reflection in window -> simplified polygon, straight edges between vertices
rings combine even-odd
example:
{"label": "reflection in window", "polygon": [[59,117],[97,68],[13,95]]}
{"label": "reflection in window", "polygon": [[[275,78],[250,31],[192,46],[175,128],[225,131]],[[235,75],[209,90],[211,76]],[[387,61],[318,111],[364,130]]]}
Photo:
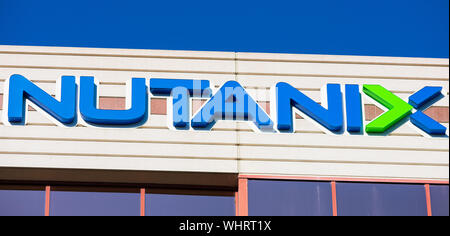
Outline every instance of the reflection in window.
{"label": "reflection in window", "polygon": [[425,188],[424,185],[398,184],[354,183],[336,183],[338,215],[347,216],[426,216],[427,212]]}
{"label": "reflection in window", "polygon": [[43,216],[45,213],[45,191],[31,190],[4,190],[0,189],[0,216]]}
{"label": "reflection in window", "polygon": [[447,185],[430,185],[431,204],[432,208],[432,215],[435,216],[449,216],[449,186]]}
{"label": "reflection in window", "polygon": [[146,195],[146,215],[149,216],[235,216],[235,200],[233,196],[216,196],[194,195],[163,194],[155,194],[151,193]]}
{"label": "reflection in window", "polygon": [[249,216],[301,216],[305,215],[312,216],[328,216],[332,215],[332,202],[331,183],[325,182],[282,181],[254,180],[249,180],[248,186]]}
{"label": "reflection in window", "polygon": [[50,215],[57,216],[136,216],[140,215],[140,193],[127,193],[95,192],[83,192],[61,191],[52,191],[51,194]]}

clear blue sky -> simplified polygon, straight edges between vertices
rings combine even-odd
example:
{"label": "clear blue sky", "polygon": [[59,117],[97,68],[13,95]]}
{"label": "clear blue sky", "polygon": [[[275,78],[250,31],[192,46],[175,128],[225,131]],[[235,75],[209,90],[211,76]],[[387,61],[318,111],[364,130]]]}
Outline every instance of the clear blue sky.
{"label": "clear blue sky", "polygon": [[9,45],[27,45],[126,48],[197,50],[297,53],[320,54],[426,57],[449,58],[449,0],[296,0],[292,1],[278,0],[269,1],[263,0],[254,1],[238,0],[209,0],[205,1],[189,0],[180,1],[166,0],[153,1],[121,0],[0,0],[0,44]]}

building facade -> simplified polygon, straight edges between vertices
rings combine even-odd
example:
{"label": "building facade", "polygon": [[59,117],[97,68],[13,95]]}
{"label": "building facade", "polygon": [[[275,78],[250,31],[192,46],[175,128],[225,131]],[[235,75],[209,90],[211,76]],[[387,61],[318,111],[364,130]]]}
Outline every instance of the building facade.
{"label": "building facade", "polygon": [[[0,111],[2,118],[0,125],[0,215],[240,215],[449,215],[449,143],[448,134],[449,112],[449,59],[249,53],[146,50],[6,46],[0,46]],[[214,95],[229,81],[237,82],[273,121],[274,132],[262,132],[254,127],[255,121],[220,120],[204,131],[191,128],[173,129],[173,97],[151,92],[152,86],[150,79],[207,80]],[[132,78],[144,78],[148,88],[146,117],[134,125],[93,125],[80,113],[81,77],[95,77],[97,90],[96,107],[103,110],[123,110],[132,106],[127,82]],[[14,100],[11,82],[17,74],[57,100],[62,96],[60,83],[64,75],[73,77],[77,86],[76,121],[64,125],[25,93],[24,122],[12,123],[9,104]],[[338,132],[331,132],[319,114],[300,105],[290,104],[294,113],[292,130],[280,133],[280,107],[270,89],[283,81],[325,109],[323,117],[327,120],[333,101],[326,85],[338,85],[342,94],[343,128]],[[366,85],[380,85],[412,108],[382,132],[367,132],[366,128],[376,120],[392,110],[382,99],[364,90]],[[362,130],[351,133],[349,99],[346,85],[355,85],[361,97]],[[189,97],[189,120],[209,103],[209,97]],[[441,89],[422,106],[418,106],[413,98],[426,86]],[[425,122],[413,120],[414,114],[425,116],[446,129],[437,136]]]}

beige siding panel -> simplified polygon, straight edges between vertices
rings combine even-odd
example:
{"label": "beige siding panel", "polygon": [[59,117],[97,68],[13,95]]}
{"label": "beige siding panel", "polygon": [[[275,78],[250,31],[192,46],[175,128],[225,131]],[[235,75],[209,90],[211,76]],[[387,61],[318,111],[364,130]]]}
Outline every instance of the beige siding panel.
{"label": "beige siding panel", "polygon": [[[325,163],[357,163],[413,165],[448,166],[448,152],[429,151],[425,152],[410,150],[362,150],[346,149],[324,148],[290,147],[269,147],[241,146],[239,150],[241,160],[246,160],[251,159],[255,160],[304,162]],[[423,158],[425,154],[427,158]]]}
{"label": "beige siding panel", "polygon": [[358,77],[381,78],[406,78],[415,79],[438,80],[448,80],[449,76],[448,71],[448,67],[422,66],[387,65],[350,64],[317,63],[297,62],[277,62],[255,61],[241,61],[237,60],[237,74],[254,74],[277,75],[294,75],[317,76],[326,77],[330,76],[341,77]]}
{"label": "beige siding panel", "polygon": [[161,57],[168,58],[166,57],[185,58],[214,58],[226,60],[233,60],[236,54],[232,52],[197,51],[175,50],[152,50],[130,49],[117,49],[95,48],[69,47],[40,47],[18,46],[0,45],[0,53],[14,53],[31,54],[54,55],[67,55],[90,56],[92,55],[101,56],[135,57],[155,57],[157,58]]}
{"label": "beige siding panel", "polygon": [[292,162],[259,161],[239,161],[239,169],[241,174],[266,175],[285,175],[306,176],[329,177],[343,177],[389,179],[419,179],[442,180],[448,180],[449,177],[448,166],[433,166],[411,165],[397,165],[375,164],[359,164],[347,163],[343,164],[327,163]]}
{"label": "beige siding panel", "polygon": [[288,147],[292,146],[297,147],[330,147],[352,149],[374,149],[397,150],[420,150],[424,151],[428,150],[433,151],[439,151],[448,152],[449,148],[448,146],[449,142],[448,138],[438,138],[408,137],[386,136],[351,135],[347,136],[343,135],[315,134],[262,134],[251,132],[239,132],[239,140],[241,145],[258,146],[275,146]]}
{"label": "beige siding panel", "polygon": [[98,70],[135,71],[147,72],[151,71],[172,72],[193,72],[216,73],[223,73],[228,74],[234,72],[235,61],[207,59],[188,59],[166,58],[140,58],[118,57],[81,56],[63,55],[46,55],[24,54],[14,54],[0,53],[0,68],[18,68],[22,67],[29,68],[45,68],[76,69],[87,70],[91,69]]}
{"label": "beige siding panel", "polygon": [[303,61],[323,63],[335,63],[358,64],[381,64],[406,65],[404,64],[413,65],[419,65],[442,66],[449,66],[449,59],[427,58],[396,57],[388,57],[366,56],[349,56],[325,55],[303,54],[287,54],[265,53],[251,53],[239,52],[235,54],[238,60],[263,61],[296,61],[300,62]]}
{"label": "beige siding panel", "polygon": [[86,55],[100,55],[109,56],[132,57],[170,57],[193,58],[220,58],[228,60],[232,60],[236,57],[240,60],[257,60],[280,61],[303,61],[326,62],[350,63],[357,64],[366,63],[375,64],[399,64],[422,65],[445,66],[449,65],[448,59],[425,58],[395,57],[358,56],[315,55],[313,54],[287,54],[265,53],[245,53],[202,51],[170,50],[152,50],[130,49],[117,49],[95,48],[69,47],[41,47],[19,46],[0,45],[0,52],[7,53],[17,53],[52,54],[56,54]]}
{"label": "beige siding panel", "polygon": [[106,157],[97,155],[93,156],[47,155],[40,155],[10,154],[0,154],[0,167],[43,168],[72,169],[114,170],[127,170],[150,171],[167,171],[190,172],[228,173],[237,173],[237,168],[236,161],[232,160],[195,159],[158,158],[139,158],[126,156]]}
{"label": "beige siding panel", "polygon": [[237,151],[235,146],[223,145],[187,144],[155,143],[135,143],[117,142],[99,141],[95,142],[91,141],[53,140],[25,140],[8,139],[1,140],[0,153],[10,153],[35,154],[87,156],[107,156],[118,157],[122,156],[126,157],[159,158],[165,157],[170,158],[201,159],[235,159]]}
{"label": "beige siding panel", "polygon": [[[117,142],[156,143],[193,144],[192,145],[198,144],[233,145],[237,143],[236,135],[232,132],[220,131],[216,131],[212,133],[206,132],[197,132],[175,131],[160,129],[138,129],[102,128],[80,127],[73,128],[57,127],[31,126],[9,126],[1,128],[0,139],[39,139],[62,140],[72,141],[83,140],[95,142]],[[67,134],[70,130],[70,135]]]}

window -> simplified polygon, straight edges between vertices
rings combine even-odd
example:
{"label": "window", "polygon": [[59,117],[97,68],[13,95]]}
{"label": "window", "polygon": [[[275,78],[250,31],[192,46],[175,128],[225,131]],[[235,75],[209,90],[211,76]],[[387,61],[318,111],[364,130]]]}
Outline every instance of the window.
{"label": "window", "polygon": [[249,215],[254,216],[298,216],[307,215],[320,216],[318,215],[327,216],[332,215],[332,202],[331,183],[327,182],[315,182],[293,181],[280,181],[258,180],[249,180],[248,187]]}
{"label": "window", "polygon": [[[181,189],[168,187],[163,189],[150,187],[140,189],[132,187],[54,186],[50,187],[47,195],[44,186],[11,185],[0,185],[0,216],[44,216],[49,210],[49,215],[54,216],[138,216],[142,214],[149,216],[234,216],[236,212],[235,197],[235,189],[216,190],[206,189]],[[341,216],[426,216],[428,212],[426,188],[425,184],[342,182],[337,182],[335,195],[332,191],[331,182],[291,180],[250,180],[246,183],[248,196],[248,215],[253,216],[332,216],[334,210]],[[449,186],[429,184],[432,216],[449,216]],[[332,200],[336,200],[337,208],[333,209]]]}
{"label": "window", "polygon": [[447,185],[430,185],[431,204],[432,210],[432,215],[435,216],[449,216],[449,186]]}
{"label": "window", "polygon": [[189,196],[186,191],[172,191],[164,193],[164,191],[156,191],[152,190],[152,193],[146,194],[146,207],[145,211],[147,216],[235,216],[235,199],[233,193],[219,193],[215,194],[212,192],[197,192],[193,191],[189,192]]}
{"label": "window", "polygon": [[55,216],[140,216],[140,195],[138,190],[133,191],[116,189],[85,189],[81,188],[77,189],[67,188],[56,188],[52,190],[50,197],[51,200],[50,205],[50,215]]}
{"label": "window", "polygon": [[423,216],[427,215],[425,185],[399,184],[358,183],[336,183],[337,199],[337,203],[338,215],[345,216]]}
{"label": "window", "polygon": [[22,186],[18,187],[14,186],[0,186],[0,216],[43,216],[45,213],[45,192],[43,187],[29,187]]}

